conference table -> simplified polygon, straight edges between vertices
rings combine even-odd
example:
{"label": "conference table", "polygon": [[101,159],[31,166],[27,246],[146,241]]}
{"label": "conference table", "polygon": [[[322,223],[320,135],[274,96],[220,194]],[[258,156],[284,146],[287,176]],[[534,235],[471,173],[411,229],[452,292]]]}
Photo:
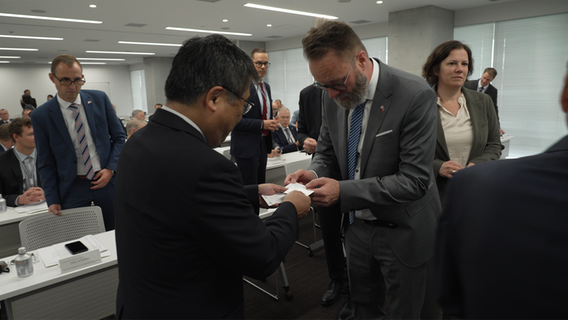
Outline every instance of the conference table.
{"label": "conference table", "polygon": [[[118,269],[114,230],[94,235],[100,243],[108,249],[110,256],[102,257],[102,262],[63,274],[59,266],[46,267],[42,261],[34,263],[34,274],[26,278],[18,278],[14,265],[10,265],[10,273],[0,273],[0,299],[6,308],[8,319],[101,319],[115,314],[116,296],[118,281]],[[9,263],[16,255],[0,258]],[[37,249],[31,252],[37,253]]]}

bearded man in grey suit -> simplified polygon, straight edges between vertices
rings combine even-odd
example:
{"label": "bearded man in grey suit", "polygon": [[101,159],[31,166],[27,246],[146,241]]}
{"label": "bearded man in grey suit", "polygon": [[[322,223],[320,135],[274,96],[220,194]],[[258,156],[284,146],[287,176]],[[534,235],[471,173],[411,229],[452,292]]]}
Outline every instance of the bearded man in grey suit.
{"label": "bearded man in grey suit", "polygon": [[285,183],[296,182],[305,183],[308,189],[313,189],[312,203],[323,207],[339,203],[344,216],[345,240],[352,303],[355,319],[378,318],[402,319],[419,318],[423,300],[426,277],[426,262],[433,256],[436,227],[441,208],[432,168],[436,139],[436,96],[424,79],[385,65],[377,59],[369,58],[366,49],[351,27],[342,21],[318,20],[303,39],[303,50],[317,85],[327,90],[329,94],[325,96],[321,131],[312,163],[307,170],[300,170],[288,176]]}

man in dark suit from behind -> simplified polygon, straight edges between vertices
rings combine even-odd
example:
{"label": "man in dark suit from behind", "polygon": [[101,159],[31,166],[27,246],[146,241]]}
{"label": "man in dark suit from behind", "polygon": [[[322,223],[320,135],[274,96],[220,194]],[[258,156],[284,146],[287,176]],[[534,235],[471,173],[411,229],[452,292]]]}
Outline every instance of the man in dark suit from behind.
{"label": "man in dark suit from behind", "polygon": [[279,123],[279,129],[272,133],[274,143],[275,143],[279,146],[283,153],[287,153],[297,151],[299,150],[299,143],[297,137],[297,131],[296,127],[290,124],[290,110],[283,105],[279,110],[275,118]]}
{"label": "man in dark suit from behind", "polygon": [[[243,186],[239,170],[231,161],[212,149],[221,143],[241,119],[243,112],[248,109],[249,85],[257,76],[253,63],[243,51],[223,36],[213,35],[203,38],[194,37],[185,42],[174,59],[165,87],[166,105],[156,111],[146,126],[138,131],[126,143],[119,160],[116,193],[116,233],[118,260],[120,264],[116,314],[118,319],[203,319],[244,318],[243,275],[262,279],[273,273],[293,245],[298,227],[298,218],[304,217],[309,209],[310,199],[298,191],[288,193],[271,218],[264,223],[258,218],[258,206],[266,205],[259,195],[285,191],[284,187],[271,184]],[[156,269],[144,261],[144,256],[165,266]],[[163,144],[174,140],[175,144]]]}
{"label": "man in dark suit from behind", "polygon": [[[346,297],[339,318],[344,319],[348,318],[352,313],[350,307],[349,288],[348,283],[346,261],[343,248],[343,237],[341,229],[342,216],[338,205],[334,205],[329,207],[315,207],[318,213],[322,234],[326,256],[327,265],[330,282],[327,288],[322,295],[320,303],[324,306],[329,306],[333,304],[341,297],[341,292]],[[313,85],[309,85],[300,92],[299,103],[298,132],[298,139],[301,145],[309,154],[314,154],[317,146],[317,141],[319,137],[322,118],[322,109],[323,95],[327,94],[325,91]]]}
{"label": "man in dark suit from behind", "polygon": [[10,149],[14,145],[14,141],[11,138],[9,132],[9,124],[3,124],[1,125],[0,126],[0,154]]}
{"label": "man in dark suit from behind", "polygon": [[34,134],[31,120],[28,118],[17,118],[9,124],[9,132],[11,137],[15,144],[14,147],[5,152],[0,155],[0,193],[6,200],[8,206],[15,207],[45,200],[43,188],[42,190],[37,170],[37,153],[35,149]]}
{"label": "man in dark suit from behind", "polygon": [[269,84],[263,81],[267,73],[270,64],[267,52],[261,48],[254,48],[250,54],[258,75],[258,80],[251,81],[249,99],[252,103],[252,108],[244,115],[231,134],[231,144],[230,153],[234,158],[241,173],[244,184],[251,184],[264,183],[266,175],[266,167],[268,154],[274,154],[275,150],[272,147],[272,132],[279,128],[277,121],[273,119],[271,90]]}
{"label": "man in dark suit from behind", "polygon": [[[565,136],[542,154],[516,159],[486,162],[459,172],[452,178],[448,188],[445,206],[438,230],[436,263],[436,276],[439,300],[445,314],[467,319],[564,319],[568,318],[566,299],[568,295],[568,254],[568,195],[568,136]],[[561,102],[564,112],[568,112],[568,76],[567,72]]]}
{"label": "man in dark suit from behind", "polygon": [[[490,96],[493,102],[495,110],[497,117],[499,117],[497,101],[498,90],[491,83],[497,75],[497,70],[490,67],[485,69],[480,79],[476,80],[469,80],[464,83],[464,87],[480,92],[485,93]],[[505,132],[500,129],[501,135]]]}

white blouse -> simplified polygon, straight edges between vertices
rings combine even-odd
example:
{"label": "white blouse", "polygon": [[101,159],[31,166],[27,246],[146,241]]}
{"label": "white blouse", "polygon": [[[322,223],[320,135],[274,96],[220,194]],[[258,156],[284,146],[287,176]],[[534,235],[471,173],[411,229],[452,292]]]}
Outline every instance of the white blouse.
{"label": "white blouse", "polygon": [[442,106],[440,98],[437,98],[438,108],[448,151],[449,152],[450,160],[459,164],[465,168],[471,151],[473,140],[473,133],[470,115],[467,108],[465,97],[464,98],[463,92],[458,99],[459,108],[456,117],[454,115]]}

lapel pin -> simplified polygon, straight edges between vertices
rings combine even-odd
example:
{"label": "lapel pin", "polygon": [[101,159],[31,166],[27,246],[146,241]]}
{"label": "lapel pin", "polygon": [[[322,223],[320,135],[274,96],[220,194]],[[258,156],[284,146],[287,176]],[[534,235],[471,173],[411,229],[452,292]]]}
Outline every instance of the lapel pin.
{"label": "lapel pin", "polygon": [[93,101],[88,101],[88,104],[91,104],[92,102]]}
{"label": "lapel pin", "polygon": [[381,106],[380,108],[383,113],[384,111],[384,106]]}

